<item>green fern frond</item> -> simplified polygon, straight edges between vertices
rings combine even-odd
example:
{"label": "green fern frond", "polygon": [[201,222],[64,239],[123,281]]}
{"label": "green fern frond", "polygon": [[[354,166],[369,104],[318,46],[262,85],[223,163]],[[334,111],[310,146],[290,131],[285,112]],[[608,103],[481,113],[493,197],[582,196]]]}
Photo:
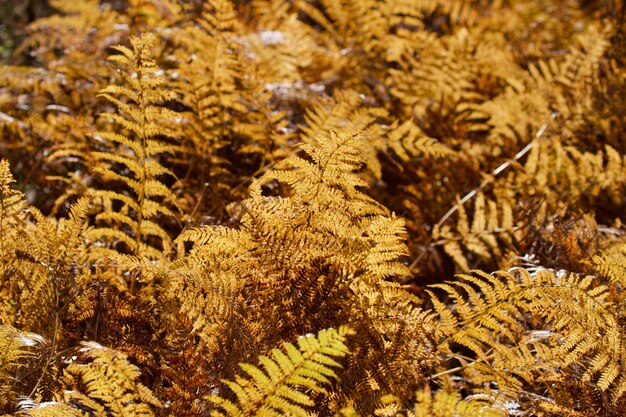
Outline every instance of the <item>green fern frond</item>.
{"label": "green fern frond", "polygon": [[234,392],[238,400],[239,405],[221,397],[208,398],[224,411],[213,411],[211,416],[275,416],[283,414],[305,417],[311,415],[305,409],[316,405],[307,391],[326,392],[323,386],[331,383],[332,379],[338,379],[334,369],[342,367],[334,358],[341,358],[350,353],[344,342],[347,335],[354,334],[349,328],[341,326],[338,330],[333,329],[321,330],[316,336],[312,335],[303,336],[297,341],[298,347],[291,344],[285,344],[284,351],[273,349],[270,356],[259,356],[262,368],[247,364],[240,365],[247,377],[237,376],[235,382],[225,381],[226,385]]}

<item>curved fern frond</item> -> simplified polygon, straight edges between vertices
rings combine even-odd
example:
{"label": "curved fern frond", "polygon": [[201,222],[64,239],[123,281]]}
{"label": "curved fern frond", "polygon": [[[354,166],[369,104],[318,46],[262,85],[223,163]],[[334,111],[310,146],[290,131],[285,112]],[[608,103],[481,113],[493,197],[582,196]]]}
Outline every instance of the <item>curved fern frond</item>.
{"label": "curved fern frond", "polygon": [[[468,364],[459,368],[467,378],[478,386],[489,381],[496,384],[500,393],[516,397],[523,392],[525,384],[539,384],[539,374],[545,381],[549,376],[562,383],[579,379],[594,384],[601,391],[611,390],[612,398],[616,401],[626,393],[626,379],[624,375],[624,331],[618,323],[618,311],[607,300],[609,293],[607,287],[594,284],[593,278],[541,269],[532,272],[524,269],[517,269],[511,272],[498,272],[490,275],[476,270],[473,275],[461,275],[459,282],[432,285],[445,292],[454,308],[450,309],[429,290],[435,310],[441,318],[444,331],[449,336],[440,344],[440,350]],[[472,359],[454,351],[453,342],[468,349],[476,357]],[[485,392],[484,387],[477,390]]]}
{"label": "curved fern frond", "polygon": [[334,369],[342,366],[334,359],[346,356],[350,352],[344,343],[346,336],[354,333],[349,328],[342,326],[337,330],[333,329],[322,330],[316,335],[303,336],[297,341],[298,347],[287,342],[283,351],[277,349],[271,350],[271,357],[265,356],[258,357],[263,369],[249,364],[240,364],[247,377],[237,376],[235,381],[223,381],[237,396],[239,405],[221,397],[213,396],[208,398],[224,411],[213,411],[211,416],[268,416],[289,415],[305,417],[310,415],[305,408],[316,405],[307,391],[320,392],[327,392],[322,386],[330,384],[332,379],[338,379]]}

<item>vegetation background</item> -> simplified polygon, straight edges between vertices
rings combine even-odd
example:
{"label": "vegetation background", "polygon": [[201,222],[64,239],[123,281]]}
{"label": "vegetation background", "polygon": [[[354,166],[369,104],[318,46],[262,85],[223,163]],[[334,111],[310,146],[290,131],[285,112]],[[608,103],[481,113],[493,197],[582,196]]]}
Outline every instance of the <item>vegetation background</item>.
{"label": "vegetation background", "polygon": [[622,416],[626,405],[626,230],[622,222],[625,203],[626,9],[622,1],[482,0],[49,0],[0,3],[0,414],[18,416],[274,416],[278,415],[475,416]]}

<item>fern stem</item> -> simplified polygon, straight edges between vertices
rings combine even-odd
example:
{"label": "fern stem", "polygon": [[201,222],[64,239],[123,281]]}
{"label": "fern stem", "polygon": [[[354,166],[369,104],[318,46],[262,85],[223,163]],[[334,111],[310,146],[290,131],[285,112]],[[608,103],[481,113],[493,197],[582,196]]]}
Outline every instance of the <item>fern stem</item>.
{"label": "fern stem", "polygon": [[458,354],[453,354],[452,357],[454,359],[458,358],[466,360],[471,361],[470,363],[456,367],[452,368],[446,370],[430,376],[426,379],[433,380],[439,377],[447,375],[452,374],[465,369],[478,364],[482,361],[486,361],[494,356],[491,353],[493,349],[489,349],[491,350],[487,351],[485,356],[479,359],[474,360],[474,359]]}

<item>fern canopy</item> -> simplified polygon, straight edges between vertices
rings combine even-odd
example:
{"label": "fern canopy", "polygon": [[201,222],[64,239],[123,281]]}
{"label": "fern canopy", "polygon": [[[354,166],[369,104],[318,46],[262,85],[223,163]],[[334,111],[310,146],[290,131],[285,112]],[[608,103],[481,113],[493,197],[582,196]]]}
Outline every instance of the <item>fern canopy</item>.
{"label": "fern canopy", "polygon": [[26,0],[0,3],[0,103],[0,416],[206,416],[211,415],[424,416],[509,415],[513,417],[623,417],[626,406],[626,123],[626,5],[625,1],[533,0]]}

